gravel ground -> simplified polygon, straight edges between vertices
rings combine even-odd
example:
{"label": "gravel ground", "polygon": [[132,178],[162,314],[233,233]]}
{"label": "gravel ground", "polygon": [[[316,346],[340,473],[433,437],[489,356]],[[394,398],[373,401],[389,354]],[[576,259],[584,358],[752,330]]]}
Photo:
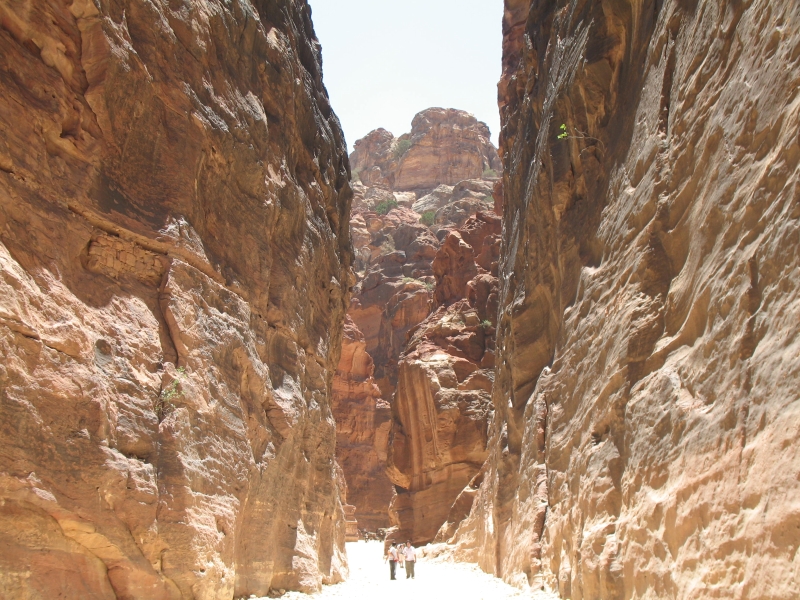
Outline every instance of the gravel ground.
{"label": "gravel ground", "polygon": [[311,596],[297,592],[288,592],[281,598],[288,600],[362,599],[389,600],[500,600],[509,598],[551,600],[557,597],[540,593],[523,592],[484,572],[473,565],[450,562],[445,560],[421,558],[416,567],[415,579],[406,579],[405,570],[397,569],[397,580],[390,581],[388,563],[384,562],[382,554],[383,542],[361,542],[347,543],[350,571],[350,578],[341,584],[325,586],[320,593]]}

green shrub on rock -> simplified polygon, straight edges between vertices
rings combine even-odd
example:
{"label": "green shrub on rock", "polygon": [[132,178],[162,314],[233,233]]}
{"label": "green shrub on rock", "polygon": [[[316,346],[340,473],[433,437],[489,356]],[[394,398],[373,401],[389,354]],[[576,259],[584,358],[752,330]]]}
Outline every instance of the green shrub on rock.
{"label": "green shrub on rock", "polygon": [[396,160],[399,160],[410,148],[413,145],[410,139],[402,139],[397,141],[393,149],[393,155]]}
{"label": "green shrub on rock", "polygon": [[396,200],[390,199],[392,200],[381,200],[375,205],[374,210],[377,214],[382,215],[386,215],[391,210],[397,208],[399,206]]}

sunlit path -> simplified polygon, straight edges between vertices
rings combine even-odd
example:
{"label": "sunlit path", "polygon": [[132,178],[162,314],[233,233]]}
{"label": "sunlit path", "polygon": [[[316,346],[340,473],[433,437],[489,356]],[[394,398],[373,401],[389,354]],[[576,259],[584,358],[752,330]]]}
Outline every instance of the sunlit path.
{"label": "sunlit path", "polygon": [[350,565],[350,578],[346,582],[332,586],[325,586],[320,594],[310,596],[295,592],[288,593],[282,597],[291,600],[327,599],[332,598],[393,600],[397,599],[428,600],[494,600],[510,598],[535,598],[539,600],[549,600],[552,596],[541,594],[534,595],[518,590],[483,572],[473,565],[443,562],[428,562],[423,557],[416,566],[416,579],[406,579],[405,571],[398,568],[396,581],[389,580],[389,568],[382,556],[382,542],[363,542],[347,543],[347,549]]}

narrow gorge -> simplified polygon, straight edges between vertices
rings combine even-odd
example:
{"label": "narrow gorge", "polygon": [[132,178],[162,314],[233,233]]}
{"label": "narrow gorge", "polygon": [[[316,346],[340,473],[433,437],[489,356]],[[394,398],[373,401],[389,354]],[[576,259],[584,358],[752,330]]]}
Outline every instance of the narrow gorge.
{"label": "narrow gorge", "polygon": [[797,0],[503,0],[495,25],[502,33],[499,148],[485,123],[460,108],[419,106],[406,134],[375,129],[349,147],[323,80],[323,55],[307,0],[0,0],[0,600],[107,599],[204,600],[279,597],[289,591],[324,594],[349,577],[347,543],[372,536],[422,547],[422,558],[471,563],[538,600],[795,599],[800,580],[800,15]]}

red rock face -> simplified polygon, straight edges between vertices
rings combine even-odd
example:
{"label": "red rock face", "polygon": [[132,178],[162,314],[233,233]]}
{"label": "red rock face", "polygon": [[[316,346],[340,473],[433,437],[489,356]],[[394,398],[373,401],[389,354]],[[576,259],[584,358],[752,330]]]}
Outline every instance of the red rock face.
{"label": "red rock face", "polygon": [[490,134],[488,127],[467,113],[451,109],[432,108],[417,114],[412,122],[410,137],[411,146],[399,161],[394,177],[394,188],[400,190],[417,190],[430,189],[442,184],[452,185],[464,180],[480,178],[486,169],[500,170],[500,164],[496,151],[489,140]]}
{"label": "red rock face", "polygon": [[0,587],[7,598],[225,598],[267,594],[270,587],[314,590],[345,575],[344,522],[334,462],[335,436],[329,393],[339,357],[351,258],[348,225],[350,192],[343,138],[322,87],[319,53],[305,2],[290,0],[260,3],[196,0],[180,3],[91,1],[18,3],[0,0],[0,427]]}
{"label": "red rock face", "polygon": [[430,108],[417,114],[413,119],[411,132],[395,139],[391,133],[383,129],[376,130],[354,143],[354,150],[350,157],[352,169],[357,172],[361,181],[366,185],[398,191],[429,191],[440,185],[454,185],[464,180],[479,179],[489,170],[499,173],[501,165],[497,152],[490,140],[489,128],[470,114],[456,109]]}
{"label": "red rock face", "polygon": [[[357,141],[351,159],[352,169],[360,175],[361,183],[356,184],[351,227],[358,280],[348,314],[363,335],[363,355],[374,362],[374,375],[370,372],[384,399],[407,406],[417,401],[404,399],[415,392],[406,386],[420,378],[403,376],[401,370],[412,363],[400,359],[408,350],[409,337],[429,316],[434,305],[434,262],[443,263],[440,247],[448,235],[467,235],[475,246],[465,258],[470,264],[469,276],[459,278],[460,287],[447,297],[448,304],[469,297],[465,310],[482,322],[496,306],[496,274],[497,251],[487,250],[499,237],[499,219],[488,214],[469,220],[477,210],[491,210],[495,178],[480,179],[486,169],[499,167],[486,127],[462,111],[430,109],[417,115],[411,133],[396,139],[382,128]],[[389,417],[374,412],[377,395],[349,388],[341,378],[341,417],[338,409],[340,459],[359,522],[368,529],[389,526],[388,480],[374,474],[373,446],[383,469],[389,454],[405,455],[389,438]],[[432,539],[450,511],[450,506],[477,470],[459,458],[460,445],[453,459],[442,457],[429,472],[448,481],[444,494],[420,480],[415,488],[417,512],[434,502],[442,504],[419,529],[423,538]],[[443,437],[470,437],[470,461],[477,461],[486,435],[465,432],[485,430],[485,418],[468,416],[455,421]],[[396,173],[408,161],[425,172],[427,190],[418,193],[397,191]],[[486,389],[470,398],[468,412],[486,413]],[[411,514],[401,504],[410,500],[403,492],[394,503],[392,522],[399,523],[397,513]],[[481,340],[476,365],[493,365],[491,350],[486,352]],[[404,531],[414,530],[407,516],[402,517]],[[457,278],[451,264],[440,269]],[[343,360],[350,352],[346,335]],[[358,427],[353,426],[356,414],[361,415]],[[449,172],[443,165],[449,161],[453,165]],[[392,438],[402,445],[400,434]],[[339,371],[350,372],[347,364]],[[449,233],[461,226],[461,233]],[[357,444],[361,453],[351,451]],[[424,351],[419,360],[427,360]]]}
{"label": "red rock face", "polygon": [[489,212],[472,217],[464,229],[451,232],[433,262],[437,283],[433,298],[441,306],[415,329],[400,359],[397,388],[392,404],[392,428],[390,432],[388,475],[398,490],[390,508],[396,539],[411,539],[415,544],[433,541],[442,528],[440,539],[449,539],[458,523],[468,512],[475,494],[476,478],[486,458],[487,426],[493,408],[491,400],[494,362],[494,329],[490,320],[496,316],[498,279],[477,264],[475,250],[465,239],[483,249],[489,239],[499,246],[499,219]]}
{"label": "red rock face", "polygon": [[354,516],[360,528],[372,531],[389,526],[387,507],[392,498],[393,488],[385,473],[386,445],[391,416],[389,403],[382,399],[380,392],[373,378],[373,362],[365,347],[365,338],[349,316],[345,323],[341,356],[333,386],[333,412],[337,427],[336,457],[343,470],[347,484],[347,501],[353,506]]}
{"label": "red rock face", "polygon": [[795,598],[797,565],[797,508],[800,429],[798,351],[800,325],[800,240],[798,234],[800,175],[800,109],[797,100],[800,13],[796,2],[747,2],[539,2],[506,0],[501,97],[504,213],[493,417],[486,470],[469,516],[453,538],[457,554],[520,586],[549,587],[565,598]]}

